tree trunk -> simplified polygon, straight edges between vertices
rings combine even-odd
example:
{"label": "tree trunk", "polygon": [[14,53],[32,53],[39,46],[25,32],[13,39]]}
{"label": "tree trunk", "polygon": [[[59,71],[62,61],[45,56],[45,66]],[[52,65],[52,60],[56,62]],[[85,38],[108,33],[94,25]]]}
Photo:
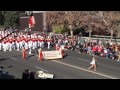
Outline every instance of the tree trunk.
{"label": "tree trunk", "polygon": [[120,38],[120,31],[118,31],[117,34],[117,38]]}
{"label": "tree trunk", "polygon": [[91,37],[91,34],[92,30],[89,30],[89,37]]}
{"label": "tree trunk", "polygon": [[73,36],[73,30],[70,30],[71,36]]}
{"label": "tree trunk", "polygon": [[113,38],[113,30],[111,30],[111,41]]}

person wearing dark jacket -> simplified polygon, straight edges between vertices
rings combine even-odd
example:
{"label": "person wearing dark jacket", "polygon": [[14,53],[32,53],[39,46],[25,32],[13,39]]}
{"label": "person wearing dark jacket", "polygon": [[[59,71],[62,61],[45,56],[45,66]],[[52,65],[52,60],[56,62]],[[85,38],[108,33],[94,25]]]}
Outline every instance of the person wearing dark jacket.
{"label": "person wearing dark jacket", "polygon": [[27,68],[22,74],[22,79],[29,79],[29,70]]}
{"label": "person wearing dark jacket", "polygon": [[35,79],[34,72],[30,72],[29,77],[29,79]]}

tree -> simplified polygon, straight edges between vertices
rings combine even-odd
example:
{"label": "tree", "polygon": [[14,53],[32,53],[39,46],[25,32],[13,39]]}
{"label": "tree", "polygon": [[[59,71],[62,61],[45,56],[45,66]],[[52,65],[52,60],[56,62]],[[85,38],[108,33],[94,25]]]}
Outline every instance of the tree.
{"label": "tree", "polygon": [[18,27],[19,25],[19,14],[23,12],[21,11],[2,11],[3,17],[2,16],[3,20],[2,18],[2,24],[8,27],[9,26],[14,27]]}
{"label": "tree", "polygon": [[51,11],[47,12],[47,24],[50,28],[51,27],[54,25],[62,25],[67,28],[71,31],[71,36],[74,31],[74,30],[78,28],[85,27],[87,33],[88,31],[90,36],[94,33],[97,34],[105,35],[106,32],[108,32],[108,33],[113,31],[113,33],[115,33],[119,31],[118,28],[120,25],[119,26],[120,16],[120,11],[102,11],[101,10],[102,14],[100,14],[100,11]]}
{"label": "tree", "polygon": [[109,31],[111,34],[111,39],[113,39],[113,35],[116,30],[117,30],[119,26],[118,22],[119,24],[120,18],[120,12],[114,11],[112,11],[104,12],[101,11],[99,12],[101,16],[103,21],[107,27]]}
{"label": "tree", "polygon": [[65,30],[64,26],[60,25],[61,26],[53,26],[52,30],[53,30],[54,33],[56,33],[60,34],[66,32],[66,28]]}

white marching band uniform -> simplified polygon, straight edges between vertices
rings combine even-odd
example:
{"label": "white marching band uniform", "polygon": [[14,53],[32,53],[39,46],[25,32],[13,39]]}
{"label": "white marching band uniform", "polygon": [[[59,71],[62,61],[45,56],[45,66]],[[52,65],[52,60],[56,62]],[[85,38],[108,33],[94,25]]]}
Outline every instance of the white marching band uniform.
{"label": "white marching band uniform", "polygon": [[28,42],[29,52],[29,54],[32,54],[32,43],[31,38]]}
{"label": "white marching band uniform", "polygon": [[50,49],[51,40],[49,36],[47,40],[48,49]]}
{"label": "white marching band uniform", "polygon": [[13,41],[9,40],[9,51],[12,51],[12,42]]}
{"label": "white marching band uniform", "polygon": [[[24,45],[25,49],[29,51],[29,55],[30,53],[31,55],[32,49],[34,50],[39,47],[41,48],[44,47],[45,43],[45,40],[48,45],[48,47],[46,48],[50,49],[51,43],[51,39],[49,36],[48,39],[46,39],[42,36],[41,35],[35,36],[37,35],[32,34],[28,36],[21,33],[20,33],[16,36],[18,37],[14,37],[15,34],[11,35],[7,37],[1,41],[0,42],[0,51],[4,51],[4,52],[8,51],[17,50],[17,51],[21,50]],[[6,36],[8,36],[6,35],[10,33],[10,32],[0,31],[0,40]]]}

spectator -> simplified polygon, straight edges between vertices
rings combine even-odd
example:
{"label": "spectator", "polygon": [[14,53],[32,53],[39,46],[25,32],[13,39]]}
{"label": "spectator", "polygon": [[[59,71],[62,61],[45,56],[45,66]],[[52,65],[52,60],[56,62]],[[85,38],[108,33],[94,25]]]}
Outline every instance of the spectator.
{"label": "spectator", "polygon": [[34,75],[35,73],[34,72],[30,72],[29,77],[29,79],[35,79]]}
{"label": "spectator", "polygon": [[22,74],[22,79],[29,79],[29,69],[26,69]]}

